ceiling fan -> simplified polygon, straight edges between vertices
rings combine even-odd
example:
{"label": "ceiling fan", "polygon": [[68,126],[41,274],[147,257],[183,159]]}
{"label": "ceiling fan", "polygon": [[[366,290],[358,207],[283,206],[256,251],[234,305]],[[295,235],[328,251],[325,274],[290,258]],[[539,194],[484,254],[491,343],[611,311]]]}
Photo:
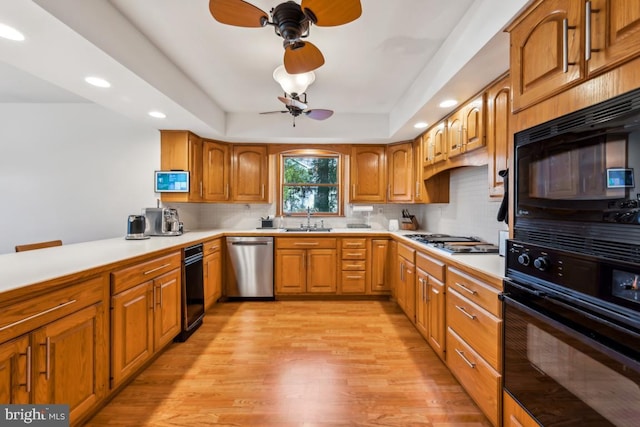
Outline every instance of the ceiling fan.
{"label": "ceiling fan", "polygon": [[313,44],[302,39],[308,37],[311,24],[322,26],[336,26],[346,24],[360,17],[362,12],[360,0],[302,0],[301,4],[291,1],[284,2],[271,9],[271,22],[266,12],[255,6],[242,0],[210,0],[209,5],[210,13],[219,22],[230,25],[244,27],[263,27],[269,25],[274,26],[276,35],[283,37],[284,57],[284,64],[286,71],[290,74],[304,73],[316,69],[324,64],[324,57],[318,48]]}
{"label": "ceiling fan", "polygon": [[[313,109],[307,110],[308,106],[307,105],[306,92],[299,96],[296,94],[289,95],[285,93],[284,96],[279,96],[278,99],[285,105],[286,110],[263,112],[259,114],[289,113],[293,116],[293,127],[295,127],[295,118],[301,115],[305,115],[310,118],[316,120],[323,120],[327,119],[333,115],[333,111],[325,109]],[[303,95],[303,99],[299,98]]]}

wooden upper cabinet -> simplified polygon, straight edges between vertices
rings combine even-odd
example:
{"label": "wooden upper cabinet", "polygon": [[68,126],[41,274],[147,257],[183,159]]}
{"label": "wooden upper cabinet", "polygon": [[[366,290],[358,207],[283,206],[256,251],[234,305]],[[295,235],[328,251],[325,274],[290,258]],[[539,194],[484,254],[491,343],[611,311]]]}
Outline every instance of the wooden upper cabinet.
{"label": "wooden upper cabinet", "polygon": [[585,7],[585,38],[587,65],[587,71],[588,75],[613,67],[624,61],[637,57],[640,53],[640,3],[636,0],[592,0],[586,2]]}
{"label": "wooden upper cabinet", "polygon": [[458,110],[447,119],[447,149],[448,157],[450,158],[460,154],[463,152],[463,134],[464,130],[463,119],[463,110]]}
{"label": "wooden upper cabinet", "polygon": [[546,0],[539,3],[509,29],[511,37],[510,56],[513,87],[513,109],[517,111],[552,96],[584,78],[584,18],[585,2],[575,0]]}
{"label": "wooden upper cabinet", "polygon": [[385,202],[386,198],[386,177],[385,154],[385,146],[381,145],[372,146],[362,145],[356,145],[351,148],[350,165],[350,181],[351,185],[350,198],[350,202]]}
{"label": "wooden upper cabinet", "polygon": [[484,107],[484,101],[482,95],[464,105],[454,113],[447,119],[447,157],[451,158],[466,152],[485,146],[484,129],[484,117],[483,113]]}
{"label": "wooden upper cabinet", "polygon": [[202,158],[202,151],[203,143],[201,138],[191,132],[185,131],[161,130],[161,170],[185,170],[190,172],[190,189],[189,193],[162,193],[161,198],[163,202],[197,202],[203,200],[203,184],[202,179],[203,175],[202,170],[203,165]]}
{"label": "wooden upper cabinet", "polygon": [[423,135],[423,144],[424,159],[423,166],[426,166],[438,163],[447,159],[446,121],[443,121],[432,128]]}
{"label": "wooden upper cabinet", "polygon": [[410,141],[405,143],[388,145],[386,152],[388,171],[388,193],[387,202],[411,202],[413,199],[413,189],[414,185],[413,174],[413,145]]}
{"label": "wooden upper cabinet", "polygon": [[266,145],[234,145],[232,159],[232,180],[231,191],[233,200],[240,202],[255,202],[259,203],[268,202],[269,198],[268,177],[268,158]]}
{"label": "wooden upper cabinet", "polygon": [[488,163],[489,165],[489,195],[492,197],[502,197],[504,193],[504,179],[500,176],[499,171],[508,169],[509,155],[509,147],[511,140],[510,128],[509,124],[511,115],[511,96],[510,77],[506,76],[495,83],[486,90],[486,139],[489,155]]}
{"label": "wooden upper cabinet", "polygon": [[230,145],[206,140],[203,143],[203,197],[205,201],[229,201],[231,197],[230,192],[230,170],[231,166],[230,155]]}

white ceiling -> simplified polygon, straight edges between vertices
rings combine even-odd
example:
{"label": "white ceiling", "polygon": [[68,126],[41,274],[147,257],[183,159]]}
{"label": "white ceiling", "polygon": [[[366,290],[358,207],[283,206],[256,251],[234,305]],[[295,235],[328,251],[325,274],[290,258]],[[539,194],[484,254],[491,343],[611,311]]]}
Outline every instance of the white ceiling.
{"label": "white ceiling", "polygon": [[[159,129],[189,129],[204,137],[237,142],[333,143],[338,142],[390,142],[412,139],[422,132],[412,127],[416,121],[434,122],[449,112],[436,107],[443,98],[467,99],[508,69],[508,35],[503,32],[504,27],[530,0],[361,0],[363,13],[356,21],[337,27],[312,27],[309,40],[321,50],[327,62],[316,71],[316,80],[307,91],[309,108],[334,109],[335,115],[322,122],[299,116],[294,129],[290,114],[258,114],[284,108],[276,98],[283,93],[272,77],[273,70],[283,62],[282,40],[269,28],[240,28],[220,24],[210,16],[207,0],[3,0],[0,4],[0,23],[11,25],[25,34],[25,42],[0,41],[0,102],[93,102]],[[110,89],[97,89],[83,82],[87,75],[98,75],[113,83]],[[252,4],[267,12],[283,0],[251,0]],[[146,113],[154,108],[168,114],[164,121],[148,117]]]}

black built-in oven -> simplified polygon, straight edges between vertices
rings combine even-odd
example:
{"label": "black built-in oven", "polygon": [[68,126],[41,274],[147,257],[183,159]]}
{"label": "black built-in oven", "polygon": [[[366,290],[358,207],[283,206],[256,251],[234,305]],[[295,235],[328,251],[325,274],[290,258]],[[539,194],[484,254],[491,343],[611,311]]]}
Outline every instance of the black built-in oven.
{"label": "black built-in oven", "polygon": [[503,294],[504,388],[542,426],[635,426],[640,424],[640,190],[636,190],[634,171],[640,170],[640,89],[605,102],[515,134],[513,239],[507,242],[506,261],[506,277]]}

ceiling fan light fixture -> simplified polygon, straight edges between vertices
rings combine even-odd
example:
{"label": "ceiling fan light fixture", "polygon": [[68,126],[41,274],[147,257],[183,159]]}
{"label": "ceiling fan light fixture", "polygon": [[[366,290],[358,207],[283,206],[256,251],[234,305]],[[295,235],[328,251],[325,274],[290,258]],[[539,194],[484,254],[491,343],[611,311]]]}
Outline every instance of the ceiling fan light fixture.
{"label": "ceiling fan light fixture", "polygon": [[278,82],[284,92],[288,94],[299,94],[305,93],[309,85],[313,83],[315,79],[315,74],[313,71],[297,74],[291,74],[287,73],[283,65],[281,65],[274,70],[273,75],[274,80]]}

